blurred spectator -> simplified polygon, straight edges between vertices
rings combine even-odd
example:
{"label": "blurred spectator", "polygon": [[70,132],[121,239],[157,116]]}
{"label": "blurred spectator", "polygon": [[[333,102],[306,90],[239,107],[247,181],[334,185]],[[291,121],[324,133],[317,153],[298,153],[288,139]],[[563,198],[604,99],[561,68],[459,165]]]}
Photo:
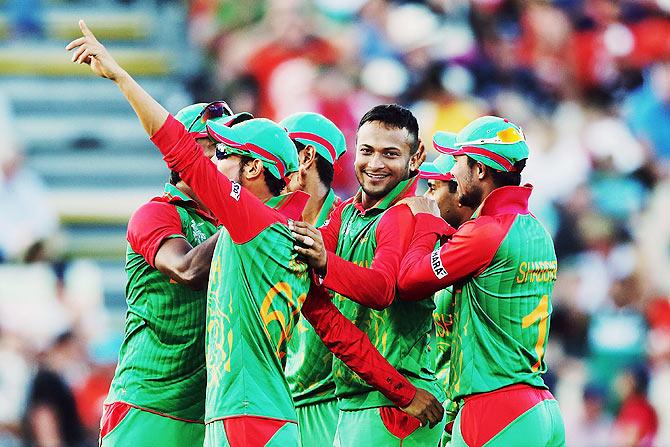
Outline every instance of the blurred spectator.
{"label": "blurred spectator", "polygon": [[635,235],[639,245],[641,262],[641,268],[649,290],[653,295],[670,296],[670,214],[667,207],[670,202],[670,179],[657,185],[651,195],[648,208],[643,214]]}
{"label": "blurred spectator", "polygon": [[614,424],[614,447],[650,447],[654,445],[654,441],[658,428],[658,420],[656,412],[647,399],[647,393],[649,381],[649,376],[645,366],[625,370],[617,377],[616,388],[622,403]]}
{"label": "blurred spectator", "polygon": [[43,447],[83,447],[92,444],[86,441],[84,430],[78,415],[73,394],[67,385],[58,374],[47,369],[40,368],[33,380],[28,399],[24,421],[24,441],[26,446]]}
{"label": "blurred spectator", "polygon": [[13,117],[9,104],[4,97],[0,96],[0,207],[3,211],[0,215],[0,261],[33,261],[42,260],[48,257],[48,242],[55,237],[58,229],[58,220],[49,203],[46,187],[36,174],[23,164],[24,158],[19,146],[14,138]]}
{"label": "blurred spectator", "polygon": [[279,119],[294,112],[314,109],[311,99],[310,89],[319,65],[336,63],[338,56],[337,50],[329,41],[318,36],[314,32],[313,10],[310,3],[305,0],[270,0],[266,17],[269,25],[270,41],[252,53],[247,60],[247,70],[257,80],[259,87],[259,115],[265,117]]}
{"label": "blurred spectator", "polygon": [[623,108],[627,122],[636,136],[647,148],[650,157],[659,159],[664,163],[656,168],[660,170],[657,175],[662,175],[668,172],[668,166],[670,162],[670,125],[659,125],[659,123],[670,123],[670,60],[654,64],[645,71],[643,84],[628,97]]}
{"label": "blurred spectator", "polygon": [[605,396],[605,391],[603,387],[598,385],[590,384],[585,387],[583,394],[582,411],[581,417],[572,425],[566,425],[566,444],[572,447],[607,447],[612,445],[612,418],[607,415],[604,408]]}

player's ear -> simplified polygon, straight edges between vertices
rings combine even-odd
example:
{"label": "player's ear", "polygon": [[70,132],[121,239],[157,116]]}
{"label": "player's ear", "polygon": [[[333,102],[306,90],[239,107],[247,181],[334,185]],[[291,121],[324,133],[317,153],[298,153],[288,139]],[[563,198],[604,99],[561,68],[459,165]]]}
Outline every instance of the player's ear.
{"label": "player's ear", "polygon": [[426,158],[425,146],[422,140],[419,139],[417,152],[411,156],[409,163],[410,172],[416,172],[419,168]]}
{"label": "player's ear", "polygon": [[308,169],[315,163],[317,151],[313,145],[306,145],[304,149],[300,153],[300,160],[301,168]]}
{"label": "player's ear", "polygon": [[264,166],[262,160],[254,158],[245,164],[243,172],[244,175],[247,180],[253,180],[257,178],[263,174]]}
{"label": "player's ear", "polygon": [[478,161],[476,164],[476,171],[477,177],[479,180],[483,180],[487,175],[490,175],[489,169],[491,169],[489,167]]}

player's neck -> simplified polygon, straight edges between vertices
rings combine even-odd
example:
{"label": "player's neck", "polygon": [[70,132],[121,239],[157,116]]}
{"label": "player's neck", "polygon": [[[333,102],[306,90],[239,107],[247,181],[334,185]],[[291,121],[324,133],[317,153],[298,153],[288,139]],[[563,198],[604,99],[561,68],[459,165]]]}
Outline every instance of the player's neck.
{"label": "player's neck", "polygon": [[303,190],[303,191],[311,195],[303,211],[303,220],[313,225],[315,224],[319,216],[324,203],[330,189],[319,180],[314,181],[308,181]]}

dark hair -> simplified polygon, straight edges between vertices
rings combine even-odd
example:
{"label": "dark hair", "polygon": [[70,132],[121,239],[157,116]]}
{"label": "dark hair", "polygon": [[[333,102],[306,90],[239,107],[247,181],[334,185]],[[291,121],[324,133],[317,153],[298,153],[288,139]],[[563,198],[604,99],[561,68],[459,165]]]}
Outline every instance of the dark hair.
{"label": "dark hair", "polygon": [[[334,176],[334,165],[331,163],[317,152],[315,152],[316,158],[316,167],[318,175],[320,180],[327,188],[331,187]],[[306,145],[294,139],[293,141],[297,149],[298,154],[305,149]]]}
{"label": "dark hair", "polygon": [[[487,167],[490,171],[494,186],[497,188],[505,186],[519,186],[521,182],[521,173],[526,164],[526,159],[522,159],[513,164],[514,171],[510,172],[500,171],[488,166]],[[468,156],[467,160],[468,166],[473,167],[478,161]]]}
{"label": "dark hair", "polygon": [[[266,185],[273,196],[279,196],[287,184],[283,179],[276,178],[265,166],[263,170],[264,180]],[[245,165],[253,160],[254,158],[247,156],[241,156],[240,173],[240,177],[241,177]]]}
{"label": "dark hair", "polygon": [[181,181],[181,179],[180,174],[176,171],[170,171],[169,179],[169,183],[175,186]]}
{"label": "dark hair", "polygon": [[364,124],[368,122],[379,122],[389,127],[401,129],[406,129],[412,138],[410,142],[410,155],[414,155],[417,151],[419,146],[419,131],[417,119],[410,110],[397,104],[382,104],[374,107],[367,112],[361,119],[358,126],[358,130]]}

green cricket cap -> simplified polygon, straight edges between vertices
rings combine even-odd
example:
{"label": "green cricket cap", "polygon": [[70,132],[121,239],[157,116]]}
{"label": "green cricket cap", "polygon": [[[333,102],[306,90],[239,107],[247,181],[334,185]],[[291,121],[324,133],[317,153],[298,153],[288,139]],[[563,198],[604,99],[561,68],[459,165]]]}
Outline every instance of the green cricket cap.
{"label": "green cricket cap", "polygon": [[210,138],[230,148],[233,152],[262,160],[265,167],[276,177],[280,179],[285,179],[287,174],[298,170],[298,158],[295,146],[285,129],[269,119],[261,118],[253,118],[230,127],[210,119],[207,123],[207,130]]}
{"label": "green cricket cap", "polygon": [[455,160],[452,155],[442,154],[432,162],[424,162],[420,167],[419,172],[420,178],[447,181],[451,180],[454,178],[450,171],[455,164]]}
{"label": "green cricket cap", "polygon": [[343,134],[332,121],[320,114],[311,112],[303,112],[291,115],[280,122],[279,124],[286,129],[290,138],[299,142],[305,145],[310,145],[314,146],[317,152],[332,164],[346,151],[346,142]]}
{"label": "green cricket cap", "polygon": [[472,121],[456,134],[445,132],[437,132],[433,138],[433,143],[438,151],[452,155],[466,155],[494,169],[507,172],[513,171],[515,162],[528,158],[529,150],[522,129],[515,124],[503,118],[492,116],[483,116]]}
{"label": "green cricket cap", "polygon": [[225,101],[215,101],[210,103],[198,103],[187,106],[178,111],[174,118],[182,123],[189,133],[195,138],[208,138],[206,123],[209,120],[215,120],[226,126],[231,126],[240,122],[253,118],[253,115],[247,112],[236,113],[235,115]]}

